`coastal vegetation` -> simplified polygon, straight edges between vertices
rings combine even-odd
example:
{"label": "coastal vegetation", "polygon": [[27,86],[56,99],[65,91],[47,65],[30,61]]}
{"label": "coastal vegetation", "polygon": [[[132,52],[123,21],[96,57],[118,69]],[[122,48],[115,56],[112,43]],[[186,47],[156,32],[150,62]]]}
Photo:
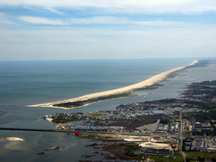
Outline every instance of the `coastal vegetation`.
{"label": "coastal vegetation", "polygon": [[121,143],[123,144],[109,145],[104,145],[103,149],[101,150],[109,152],[113,154],[115,154],[116,158],[116,159],[127,160],[141,160],[143,155],[138,155],[132,154],[132,151],[139,149],[139,145],[135,143],[131,143],[125,144]]}
{"label": "coastal vegetation", "polygon": [[53,115],[51,115],[52,120],[53,118],[52,122],[55,123],[66,123],[72,121],[82,120],[86,120],[87,116],[86,114],[81,113],[77,112],[79,113],[57,113]]}
{"label": "coastal vegetation", "polygon": [[133,94],[133,93],[137,91],[146,90],[156,89],[160,86],[162,86],[162,85],[157,83],[149,86],[148,86],[140,88],[136,88],[130,91],[121,93],[114,94],[108,95],[103,96],[89,99],[85,100],[71,102],[67,102],[61,103],[53,104],[54,107],[59,107],[70,108],[74,108],[83,106],[93,103],[103,100],[106,100],[116,98],[127,97],[131,97],[138,96]]}
{"label": "coastal vegetation", "polygon": [[[154,161],[158,161],[165,162],[168,160],[171,162],[178,162],[183,160],[181,156],[178,151],[174,152],[174,155],[175,159],[173,158],[167,157],[160,155],[154,155],[146,154],[142,151],[136,154],[134,154],[134,151],[137,150],[137,151],[141,149],[140,148],[138,144],[134,143],[124,143],[102,144],[99,145],[96,143],[93,144],[88,146],[89,147],[97,148],[97,152],[99,148],[101,151],[105,151],[110,153],[103,154],[100,155],[103,155],[103,159],[110,160],[139,160],[146,159],[144,160],[150,159],[148,160],[153,159]],[[110,155],[112,154],[112,156]]]}
{"label": "coastal vegetation", "polygon": [[[93,153],[93,155],[99,153],[99,151],[101,152],[100,155],[103,156],[103,159],[106,160],[141,160],[143,156],[142,155],[138,155],[132,154],[133,151],[139,149],[139,145],[135,143],[106,143],[108,144],[102,143],[94,143],[90,145],[85,146],[88,147],[94,147],[92,148],[97,149],[97,152]],[[87,156],[89,156],[88,154]]]}
{"label": "coastal vegetation", "polygon": [[188,151],[186,152],[185,152],[187,159],[186,157],[187,162],[194,161],[201,161],[205,162],[203,161],[208,161],[214,159],[212,160],[216,159],[216,154],[214,153],[203,152],[195,151]]}
{"label": "coastal vegetation", "polygon": [[99,98],[94,98],[86,100],[78,101],[70,102],[55,104],[52,106],[57,107],[73,108],[77,107],[84,106],[91,103],[97,102],[101,100],[105,100],[115,98],[126,97],[130,97],[132,96],[130,92],[126,93],[118,94],[115,94],[106,96],[98,97]]}
{"label": "coastal vegetation", "polygon": [[216,131],[214,122],[211,121],[216,119],[216,104],[214,100],[216,97],[216,81],[214,80],[212,81],[205,81],[196,83],[192,83],[192,84],[188,86],[188,90],[183,93],[186,98],[192,99],[194,100],[188,100],[184,103],[196,105],[198,108],[203,110],[203,111],[191,113],[187,113],[187,117],[193,119],[195,119],[195,121],[205,124],[208,123],[211,125],[211,131],[200,131],[194,130],[193,133],[195,135],[201,135],[205,133],[207,135],[216,135]]}

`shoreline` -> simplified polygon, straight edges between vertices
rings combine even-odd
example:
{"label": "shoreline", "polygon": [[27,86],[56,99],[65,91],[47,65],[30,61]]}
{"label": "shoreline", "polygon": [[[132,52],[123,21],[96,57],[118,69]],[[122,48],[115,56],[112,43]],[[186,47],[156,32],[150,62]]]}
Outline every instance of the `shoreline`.
{"label": "shoreline", "polygon": [[160,85],[157,84],[173,76],[174,73],[185,69],[193,66],[198,63],[198,60],[194,60],[191,64],[181,67],[176,68],[156,75],[150,78],[138,83],[124,87],[116,89],[100,92],[89,94],[82,96],[70,99],[54,102],[41,104],[31,105],[27,105],[30,107],[49,107],[53,108],[70,109],[86,106],[93,103],[103,100],[118,98],[123,97],[127,97],[132,95],[132,93],[149,88],[153,88]]}

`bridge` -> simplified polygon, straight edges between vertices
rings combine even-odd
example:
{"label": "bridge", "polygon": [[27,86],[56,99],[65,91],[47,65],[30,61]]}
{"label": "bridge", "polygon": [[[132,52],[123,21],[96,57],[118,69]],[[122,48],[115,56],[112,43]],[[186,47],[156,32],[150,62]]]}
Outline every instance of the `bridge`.
{"label": "bridge", "polygon": [[0,127],[0,130],[7,130],[22,131],[36,131],[51,132],[75,132],[71,130],[63,130],[49,129],[40,129],[26,128],[14,128],[4,127]]}

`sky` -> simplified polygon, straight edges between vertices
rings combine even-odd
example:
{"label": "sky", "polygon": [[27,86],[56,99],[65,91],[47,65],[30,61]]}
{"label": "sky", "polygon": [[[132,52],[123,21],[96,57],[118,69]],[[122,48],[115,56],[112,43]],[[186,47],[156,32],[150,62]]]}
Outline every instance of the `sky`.
{"label": "sky", "polygon": [[216,57],[216,0],[0,0],[0,61],[21,60],[62,60],[85,59],[115,59],[160,58],[183,58]]}

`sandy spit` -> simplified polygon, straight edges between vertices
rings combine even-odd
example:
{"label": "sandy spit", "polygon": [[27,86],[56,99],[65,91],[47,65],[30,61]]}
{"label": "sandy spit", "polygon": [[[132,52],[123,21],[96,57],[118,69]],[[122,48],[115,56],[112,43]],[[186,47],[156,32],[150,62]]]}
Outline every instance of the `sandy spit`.
{"label": "sandy spit", "polygon": [[[172,74],[175,72],[182,70],[193,65],[198,63],[198,59],[194,61],[189,65],[181,67],[176,68],[159,74],[152,77],[148,79],[138,83],[132,85],[117,89],[101,92],[90,94],[89,94],[75,98],[65,100],[49,103],[40,104],[34,105],[27,105],[30,107],[47,107],[60,108],[62,107],[55,107],[52,105],[57,104],[71,102],[82,101],[96,98],[101,97],[112,95],[121,94],[128,92],[133,92],[137,90],[138,89],[147,87],[163,81],[167,79]],[[64,109],[69,109],[71,108],[61,108]]]}
{"label": "sandy spit", "polygon": [[24,140],[18,137],[7,137],[0,140],[4,140],[15,141],[24,141]]}
{"label": "sandy spit", "polygon": [[44,118],[44,119],[52,123],[52,119],[53,120],[51,117],[48,117]]}

